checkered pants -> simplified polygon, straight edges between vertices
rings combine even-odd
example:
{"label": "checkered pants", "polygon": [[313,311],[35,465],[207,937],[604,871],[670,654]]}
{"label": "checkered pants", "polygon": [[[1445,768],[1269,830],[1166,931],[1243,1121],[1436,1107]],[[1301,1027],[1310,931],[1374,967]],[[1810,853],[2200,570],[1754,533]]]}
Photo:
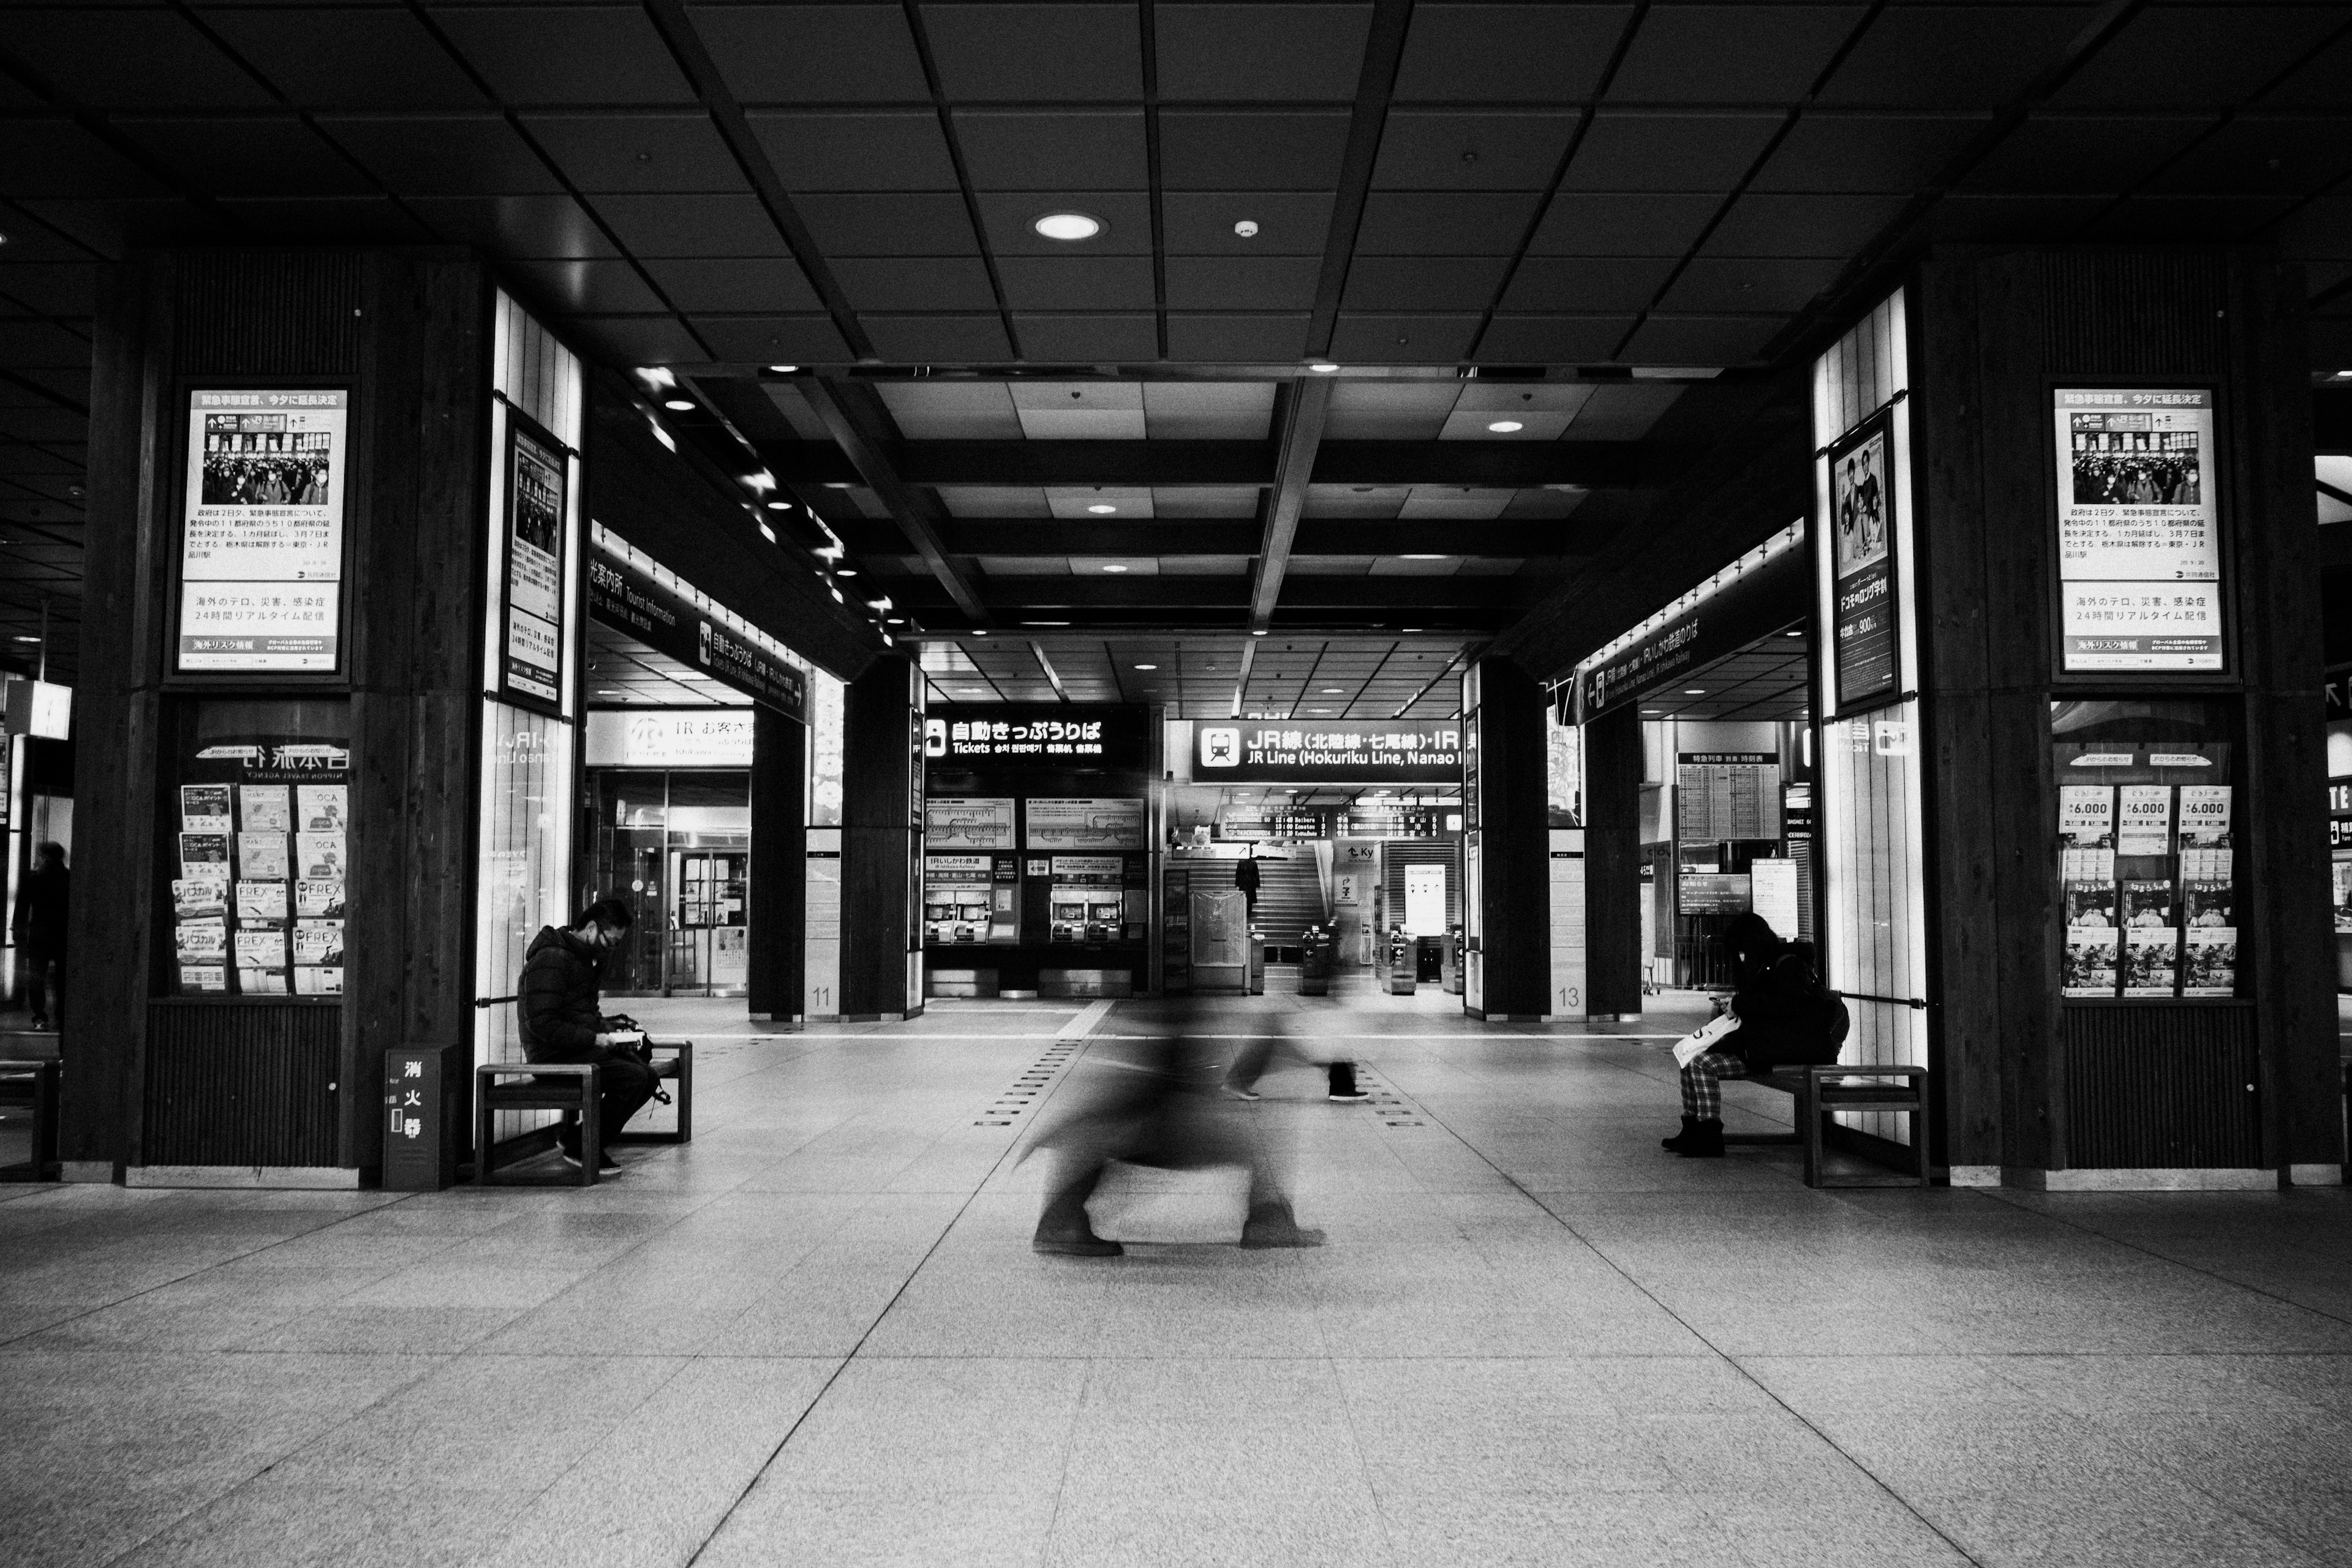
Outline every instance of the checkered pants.
{"label": "checkered pants", "polygon": [[1696,1057],[1680,1071],[1682,1097],[1685,1113],[1701,1120],[1721,1120],[1719,1080],[1726,1078],[1739,1079],[1748,1075],[1743,1059],[1730,1053],[1710,1050]]}

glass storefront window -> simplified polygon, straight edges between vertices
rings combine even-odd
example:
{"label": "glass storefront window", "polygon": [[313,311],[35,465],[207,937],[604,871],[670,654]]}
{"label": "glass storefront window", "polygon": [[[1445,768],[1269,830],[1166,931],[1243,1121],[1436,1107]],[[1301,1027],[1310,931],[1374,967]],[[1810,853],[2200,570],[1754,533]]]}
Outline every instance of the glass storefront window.
{"label": "glass storefront window", "polygon": [[843,822],[845,761],[845,685],[822,671],[810,671],[806,823],[811,827],[839,827]]}
{"label": "glass storefront window", "polygon": [[[476,929],[478,994],[488,997],[513,995],[530,941],[546,925],[564,926],[572,911],[566,907],[572,835],[572,731],[568,723],[488,700],[483,704],[483,753]],[[510,1004],[481,1009],[476,1041],[478,1061],[507,1061],[520,1058],[516,1010]]]}
{"label": "glass storefront window", "polygon": [[638,916],[624,945],[606,960],[604,986],[612,994],[730,994],[748,985],[748,887],[750,855],[750,774],[740,771],[671,772],[594,768],[589,771],[590,813],[595,826],[583,899],[610,896],[630,902]]}

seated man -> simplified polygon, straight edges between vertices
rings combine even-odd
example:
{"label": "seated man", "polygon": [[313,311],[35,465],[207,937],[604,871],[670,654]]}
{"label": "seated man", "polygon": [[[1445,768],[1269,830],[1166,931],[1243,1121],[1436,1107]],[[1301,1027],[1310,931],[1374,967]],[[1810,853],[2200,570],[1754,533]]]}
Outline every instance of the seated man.
{"label": "seated man", "polygon": [[1680,1069],[1684,1110],[1681,1132],[1662,1141],[1664,1148],[1689,1157],[1721,1157],[1725,1152],[1718,1080],[1763,1073],[1783,1065],[1835,1063],[1851,1024],[1843,1001],[1822,984],[1814,970],[1810,943],[1789,944],[1759,976],[1736,992],[1730,1006],[1738,1026]]}
{"label": "seated man", "polygon": [[[631,910],[618,900],[608,899],[593,903],[577,916],[571,930],[544,927],[530,944],[518,985],[520,1037],[527,1060],[535,1063],[598,1063],[602,1149],[600,1172],[621,1169],[610,1152],[614,1137],[656,1091],[655,1073],[633,1049],[645,1044],[642,1031],[623,1027],[624,1020],[603,1016],[599,1007],[598,983],[601,960],[635,922]],[[565,1162],[577,1167],[583,1160],[581,1131],[568,1113],[557,1137]]]}

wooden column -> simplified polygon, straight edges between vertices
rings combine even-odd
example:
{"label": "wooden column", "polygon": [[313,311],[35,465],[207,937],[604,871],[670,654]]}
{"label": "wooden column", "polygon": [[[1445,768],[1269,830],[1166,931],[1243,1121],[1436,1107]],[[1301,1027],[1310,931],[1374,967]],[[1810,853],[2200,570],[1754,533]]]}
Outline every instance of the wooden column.
{"label": "wooden column", "polygon": [[806,838],[804,819],[806,726],[763,705],[754,710],[754,741],[751,786],[751,856],[749,878],[749,1014],[755,1019],[789,1024],[801,1018],[805,966]]}
{"label": "wooden column", "polygon": [[[60,1140],[71,1176],[102,1180],[156,1159],[151,1109],[198,1100],[236,1107],[254,1152],[222,1156],[233,1163],[337,1165],[359,1173],[380,1159],[373,1088],[387,1047],[463,1039],[470,1016],[472,831],[479,647],[488,279],[478,265],[455,251],[157,252],[103,272],[92,370],[89,589],[79,720],[83,779],[75,882],[73,991]],[[169,883],[177,865],[167,755],[183,713],[215,698],[348,700],[352,755],[343,1004],[235,1000],[193,1009],[176,1004]],[[189,388],[270,384],[347,386],[352,397],[344,459],[344,670],[332,680],[175,674],[171,657]],[[169,1096],[150,1093],[159,1018],[175,1031]]]}
{"label": "wooden column", "polygon": [[[1914,279],[1912,426],[1917,456],[1919,594],[1935,977],[1931,1047],[1946,1110],[1944,1162],[2034,1180],[2101,1163],[2076,1146],[2092,1122],[2145,1128],[2224,1112],[2212,1097],[2260,1096],[2260,1135],[2245,1163],[2317,1176],[2342,1162],[2331,923],[2327,882],[2318,542],[2309,490],[2310,399],[2298,270],[2254,250],[2057,251],[1960,249],[1931,256]],[[2050,765],[2050,702],[2074,697],[2206,699],[2239,715],[2240,764],[2234,771],[2239,998],[2234,1001],[2062,1001],[2059,969],[2063,919],[2053,868],[2056,780]],[[2052,391],[2060,385],[2210,386],[2217,394],[2216,446],[2204,472],[2219,494],[2230,636],[2227,671],[2094,681],[2057,668]],[[2228,1072],[2228,1044],[2252,1031],[2253,1071]],[[2160,1082],[2152,1065],[2162,1060],[2194,1068]],[[2092,1042],[2126,1068],[2090,1067]]]}
{"label": "wooden column", "polygon": [[1638,708],[1629,703],[1584,724],[1587,983],[1591,1016],[1639,1016],[1643,1010],[1641,788],[1643,768],[1643,740]]}
{"label": "wooden column", "polygon": [[1545,693],[1539,685],[1507,657],[1480,660],[1476,722],[1480,754],[1478,803],[1483,1004],[1477,1016],[1496,1019],[1535,1019],[1549,1011],[1550,987],[1548,771]]}
{"label": "wooden column", "polygon": [[910,998],[907,965],[911,950],[910,856],[916,852],[915,816],[919,796],[918,721],[912,666],[904,657],[893,655],[878,658],[846,688],[845,706],[841,1009],[844,1019],[893,1018],[921,1012],[919,998]]}

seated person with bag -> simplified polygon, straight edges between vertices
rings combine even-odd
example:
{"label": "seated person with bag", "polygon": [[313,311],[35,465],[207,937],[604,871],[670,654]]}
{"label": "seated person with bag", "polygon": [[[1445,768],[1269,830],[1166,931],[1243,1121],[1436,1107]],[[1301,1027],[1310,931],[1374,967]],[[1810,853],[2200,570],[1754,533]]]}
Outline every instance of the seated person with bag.
{"label": "seated person with bag", "polygon": [[[656,1091],[657,1080],[646,1059],[646,1035],[625,1017],[606,1017],[600,1013],[598,985],[602,958],[621,941],[635,921],[631,910],[617,899],[596,901],[578,915],[570,930],[545,927],[530,942],[518,984],[520,1032],[526,1059],[533,1063],[598,1063],[602,1149],[600,1173],[621,1170],[609,1150],[623,1128]],[[581,1131],[569,1112],[556,1136],[565,1163],[578,1167],[583,1159]]]}
{"label": "seated person with bag", "polygon": [[1844,1002],[1822,984],[1814,969],[1811,946],[1801,942],[1790,945],[1733,995],[1730,1011],[1738,1025],[1682,1067],[1680,1077],[1684,1109],[1681,1132],[1662,1141],[1664,1148],[1688,1157],[1721,1157],[1725,1152],[1718,1080],[1759,1075],[1787,1065],[1835,1063],[1851,1026]]}

